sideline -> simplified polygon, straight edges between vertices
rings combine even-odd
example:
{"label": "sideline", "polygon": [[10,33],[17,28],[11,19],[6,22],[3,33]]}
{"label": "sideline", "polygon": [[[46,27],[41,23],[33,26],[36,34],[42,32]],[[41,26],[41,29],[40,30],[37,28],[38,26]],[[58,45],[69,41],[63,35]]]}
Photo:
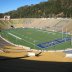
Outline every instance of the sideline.
{"label": "sideline", "polygon": [[38,47],[40,48],[42,48],[38,46],[33,43],[21,38],[11,33],[7,33],[10,35],[19,39],[23,40],[28,43]]}
{"label": "sideline", "polygon": [[0,39],[1,38],[8,43],[17,47],[21,47],[25,49],[30,50],[30,47],[19,45],[17,45],[7,40],[0,35]]}

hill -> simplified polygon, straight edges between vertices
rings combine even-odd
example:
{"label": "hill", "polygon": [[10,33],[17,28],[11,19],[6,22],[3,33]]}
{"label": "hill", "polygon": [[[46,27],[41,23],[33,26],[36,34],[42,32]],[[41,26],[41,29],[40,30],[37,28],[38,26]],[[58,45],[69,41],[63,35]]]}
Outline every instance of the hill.
{"label": "hill", "polygon": [[45,18],[50,17],[72,17],[72,0],[49,0],[46,2],[42,2],[38,4],[29,6],[28,5],[20,7],[16,10],[10,11],[6,13],[2,14],[0,14],[0,17],[3,17],[3,15],[10,15],[12,19],[13,18],[36,18],[47,17]]}

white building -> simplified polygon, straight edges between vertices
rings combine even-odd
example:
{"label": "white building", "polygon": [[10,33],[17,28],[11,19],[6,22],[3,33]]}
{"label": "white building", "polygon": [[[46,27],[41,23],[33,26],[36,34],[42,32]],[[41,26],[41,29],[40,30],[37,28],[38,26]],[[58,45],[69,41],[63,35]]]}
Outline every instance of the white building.
{"label": "white building", "polygon": [[6,15],[4,16],[4,20],[10,20],[10,16]]}

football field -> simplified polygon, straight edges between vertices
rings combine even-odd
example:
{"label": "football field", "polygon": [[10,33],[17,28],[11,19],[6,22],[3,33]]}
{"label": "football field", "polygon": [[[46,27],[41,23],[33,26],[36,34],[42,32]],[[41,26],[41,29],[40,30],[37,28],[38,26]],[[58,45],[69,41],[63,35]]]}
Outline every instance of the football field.
{"label": "football field", "polygon": [[40,29],[32,28],[18,28],[14,29],[2,30],[0,34],[1,34],[2,37],[11,42],[18,45],[21,45],[29,47],[32,49],[47,50],[61,50],[66,49],[72,47],[71,44],[71,36],[69,34],[60,32],[48,31]]}

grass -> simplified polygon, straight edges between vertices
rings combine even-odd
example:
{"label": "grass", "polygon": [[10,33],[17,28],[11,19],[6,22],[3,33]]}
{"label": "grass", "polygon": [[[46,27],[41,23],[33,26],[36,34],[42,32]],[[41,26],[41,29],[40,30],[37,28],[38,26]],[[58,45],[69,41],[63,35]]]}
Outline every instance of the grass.
{"label": "grass", "polygon": [[[62,33],[56,32],[46,31],[38,29],[30,28],[15,28],[17,29],[13,29],[3,30],[1,33],[2,37],[3,37],[9,41],[15,44],[27,46],[33,49],[42,49],[42,48],[40,48],[36,45],[39,44],[46,42],[52,41],[59,38],[62,38]],[[60,50],[72,47],[71,44],[70,40],[69,42],[62,43],[51,47],[45,48],[43,48],[45,50]],[[20,39],[22,40],[15,38],[17,37],[14,37],[8,34],[11,33],[23,39]],[[70,35],[63,34],[63,37],[70,37]]]}

